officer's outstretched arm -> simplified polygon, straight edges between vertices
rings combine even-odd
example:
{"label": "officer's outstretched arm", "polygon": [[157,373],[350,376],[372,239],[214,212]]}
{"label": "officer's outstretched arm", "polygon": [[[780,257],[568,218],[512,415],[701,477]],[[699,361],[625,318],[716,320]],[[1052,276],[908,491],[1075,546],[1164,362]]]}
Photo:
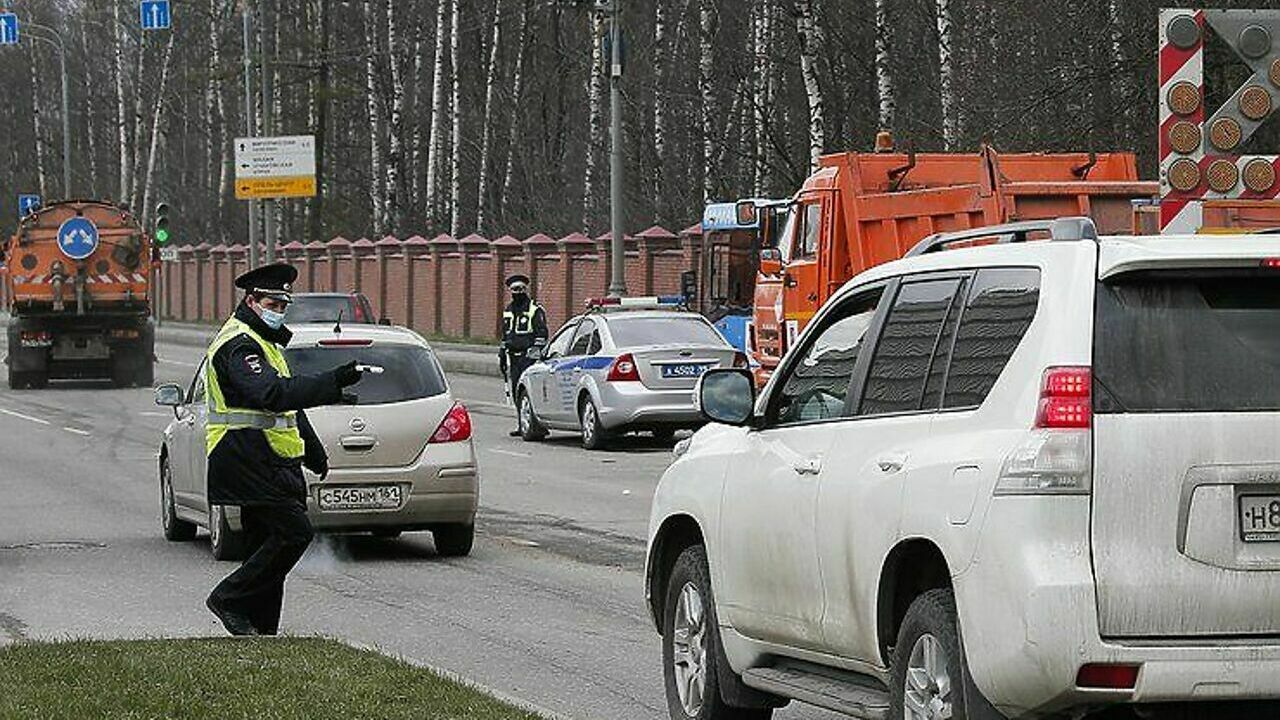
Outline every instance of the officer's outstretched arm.
{"label": "officer's outstretched arm", "polygon": [[218,372],[220,381],[232,388],[248,408],[276,412],[282,412],[339,403],[342,397],[341,389],[333,372],[291,377],[281,377],[262,354],[261,348],[250,339],[229,342],[214,356],[214,368]]}

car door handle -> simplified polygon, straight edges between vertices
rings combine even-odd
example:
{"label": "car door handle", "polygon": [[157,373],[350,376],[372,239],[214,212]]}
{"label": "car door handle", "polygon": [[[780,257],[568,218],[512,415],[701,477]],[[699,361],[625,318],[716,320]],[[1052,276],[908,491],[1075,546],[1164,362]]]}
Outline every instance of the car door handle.
{"label": "car door handle", "polygon": [[908,456],[904,453],[896,453],[882,456],[877,460],[877,464],[881,472],[888,474],[900,472],[904,467]]}
{"label": "car door handle", "polygon": [[798,474],[804,476],[815,476],[820,474],[822,466],[822,458],[816,457],[805,458],[797,462],[793,465],[794,471]]}

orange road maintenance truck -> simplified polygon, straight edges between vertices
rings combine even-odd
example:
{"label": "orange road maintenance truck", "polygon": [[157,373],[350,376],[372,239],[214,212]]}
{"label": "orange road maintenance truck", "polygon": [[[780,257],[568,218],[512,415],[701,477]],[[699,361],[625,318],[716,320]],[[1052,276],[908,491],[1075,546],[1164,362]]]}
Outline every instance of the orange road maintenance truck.
{"label": "orange road maintenance truck", "polygon": [[1002,154],[985,145],[978,153],[901,153],[892,151],[892,137],[881,132],[874,153],[847,152],[825,156],[797,194],[778,248],[763,250],[757,278],[749,343],[759,383],[765,382],[802,329],[831,294],[859,272],[881,263],[900,258],[923,238],[935,233],[1018,221],[1080,215],[1092,217],[1102,233],[1132,233],[1135,221],[1134,200],[1149,202],[1159,194],[1159,183],[1139,181],[1136,159],[1132,153]]}
{"label": "orange road maintenance truck", "polygon": [[41,388],[52,378],[88,379],[109,378],[115,386],[152,385],[154,376],[154,323],[151,317],[151,240],[131,213],[107,202],[71,201],[52,204],[24,216],[3,251],[4,279],[8,301],[8,383],[10,388]]}

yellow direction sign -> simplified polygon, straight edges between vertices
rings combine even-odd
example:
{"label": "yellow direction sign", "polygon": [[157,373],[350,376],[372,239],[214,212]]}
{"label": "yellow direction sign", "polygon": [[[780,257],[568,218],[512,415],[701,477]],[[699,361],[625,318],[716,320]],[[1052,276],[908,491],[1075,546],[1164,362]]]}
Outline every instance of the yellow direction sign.
{"label": "yellow direction sign", "polygon": [[286,198],[298,198],[313,197],[317,195],[317,184],[315,176],[297,176],[293,177],[279,177],[239,179],[235,181],[235,198],[242,200]]}

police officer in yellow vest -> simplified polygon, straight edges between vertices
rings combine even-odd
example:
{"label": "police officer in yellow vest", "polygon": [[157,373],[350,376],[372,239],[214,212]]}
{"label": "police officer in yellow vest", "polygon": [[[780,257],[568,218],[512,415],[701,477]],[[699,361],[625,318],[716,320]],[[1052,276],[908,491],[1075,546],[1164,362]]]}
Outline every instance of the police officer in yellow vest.
{"label": "police officer in yellow vest", "polygon": [[240,506],[242,524],[252,555],[233,573],[216,586],[205,603],[232,635],[274,635],[278,631],[285,577],[305,551],[314,534],[306,514],[306,485],[301,469],[303,465],[320,476],[327,474],[327,455],[303,413],[304,408],[354,401],[354,395],[343,391],[362,377],[354,362],[314,376],[292,376],[283,352],[292,334],[282,325],[298,270],[286,264],[270,264],[238,276],[234,285],[247,293],[207,350],[205,372],[207,409],[208,500],[211,505]]}
{"label": "police officer in yellow vest", "polygon": [[[528,356],[528,351],[535,346],[544,346],[549,338],[545,310],[533,301],[529,293],[530,278],[520,273],[506,278],[506,284],[513,298],[503,312],[503,339],[500,354],[500,362],[504,375],[510,384],[510,398],[518,403],[517,389],[520,377],[535,361]],[[518,428],[510,433],[513,437],[520,435]]]}

